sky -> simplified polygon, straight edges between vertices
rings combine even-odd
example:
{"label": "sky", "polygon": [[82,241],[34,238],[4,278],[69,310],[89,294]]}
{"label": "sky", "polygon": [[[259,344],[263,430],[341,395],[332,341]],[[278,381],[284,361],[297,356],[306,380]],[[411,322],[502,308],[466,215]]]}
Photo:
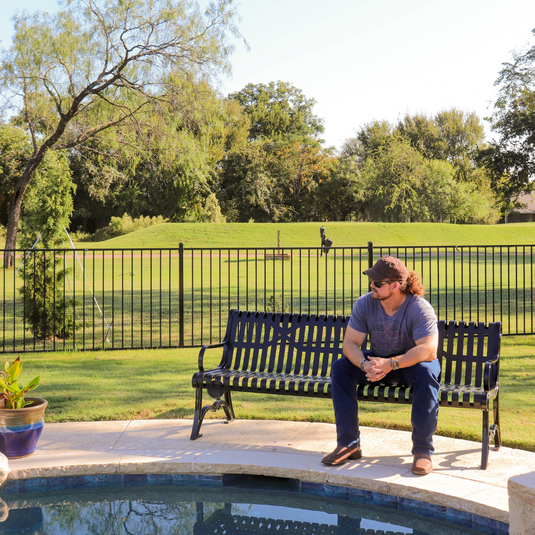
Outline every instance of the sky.
{"label": "sky", "polygon": [[[315,98],[314,112],[324,120],[326,145],[340,148],[345,139],[354,136],[360,127],[373,120],[386,120],[394,124],[407,114],[424,113],[432,116],[441,110],[455,108],[475,113],[482,118],[490,116],[497,89],[494,84],[503,63],[511,60],[511,52],[535,44],[535,0],[241,0],[237,8],[242,20],[238,28],[248,43],[250,51],[239,41],[232,59],[233,73],[231,78],[221,78],[219,88],[224,95],[240,90],[249,83],[266,83],[281,80],[301,89],[307,98]],[[0,0],[0,46],[8,47],[11,41],[12,27],[11,17],[15,12],[39,10],[53,12],[58,8],[57,0]],[[487,139],[496,138],[486,122]]]}

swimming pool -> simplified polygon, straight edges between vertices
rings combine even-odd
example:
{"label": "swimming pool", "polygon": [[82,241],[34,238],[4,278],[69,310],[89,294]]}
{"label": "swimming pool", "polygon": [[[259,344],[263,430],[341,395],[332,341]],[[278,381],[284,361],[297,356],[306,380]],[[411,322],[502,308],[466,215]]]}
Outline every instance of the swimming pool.
{"label": "swimming pool", "polygon": [[108,535],[125,534],[235,535],[351,535],[366,534],[473,535],[482,533],[504,535],[509,531],[506,524],[449,508],[376,492],[289,479],[244,475],[138,474],[115,474],[17,480],[8,480],[0,492],[4,514],[0,514],[0,534],[91,534]]}

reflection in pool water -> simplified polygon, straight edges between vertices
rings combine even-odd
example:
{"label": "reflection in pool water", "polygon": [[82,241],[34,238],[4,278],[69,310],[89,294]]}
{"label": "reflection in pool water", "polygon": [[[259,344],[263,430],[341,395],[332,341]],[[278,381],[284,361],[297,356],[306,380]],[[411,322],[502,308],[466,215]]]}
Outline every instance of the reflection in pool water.
{"label": "reflection in pool water", "polygon": [[292,480],[247,476],[233,479],[226,485],[216,488],[180,486],[156,486],[80,489],[2,494],[2,498],[9,509],[0,518],[0,534],[37,535],[89,534],[102,535],[156,534],[167,535],[376,535],[391,534],[448,535],[492,533],[504,533],[480,525],[476,531],[472,524],[456,525],[439,518],[432,518],[362,502],[356,499],[339,499],[306,495],[299,492]]}

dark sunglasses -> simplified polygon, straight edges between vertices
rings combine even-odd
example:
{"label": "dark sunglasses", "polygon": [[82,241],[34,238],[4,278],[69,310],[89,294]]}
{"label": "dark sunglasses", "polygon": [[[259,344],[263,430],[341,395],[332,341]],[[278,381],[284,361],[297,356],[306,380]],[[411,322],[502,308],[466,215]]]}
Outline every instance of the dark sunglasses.
{"label": "dark sunglasses", "polygon": [[373,284],[377,289],[381,288],[383,284],[389,284],[398,281],[391,280],[387,280],[375,281],[370,279],[370,284]]}

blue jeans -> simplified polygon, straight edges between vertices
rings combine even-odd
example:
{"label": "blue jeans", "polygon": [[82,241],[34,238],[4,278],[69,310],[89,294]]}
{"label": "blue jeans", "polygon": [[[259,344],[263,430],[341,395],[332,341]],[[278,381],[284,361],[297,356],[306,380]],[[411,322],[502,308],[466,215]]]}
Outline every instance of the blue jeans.
{"label": "blue jeans", "polygon": [[353,364],[344,356],[333,363],[331,372],[332,394],[337,433],[337,445],[346,446],[352,443],[360,444],[360,437],[356,391],[357,384],[395,384],[409,386],[414,389],[414,395],[412,407],[412,437],[413,443],[412,454],[422,453],[431,454],[434,450],[432,438],[437,425],[439,402],[438,397],[439,387],[440,363],[436,359],[430,362],[422,362],[413,366],[389,372],[385,378],[378,383],[372,383],[366,379],[365,373]]}

